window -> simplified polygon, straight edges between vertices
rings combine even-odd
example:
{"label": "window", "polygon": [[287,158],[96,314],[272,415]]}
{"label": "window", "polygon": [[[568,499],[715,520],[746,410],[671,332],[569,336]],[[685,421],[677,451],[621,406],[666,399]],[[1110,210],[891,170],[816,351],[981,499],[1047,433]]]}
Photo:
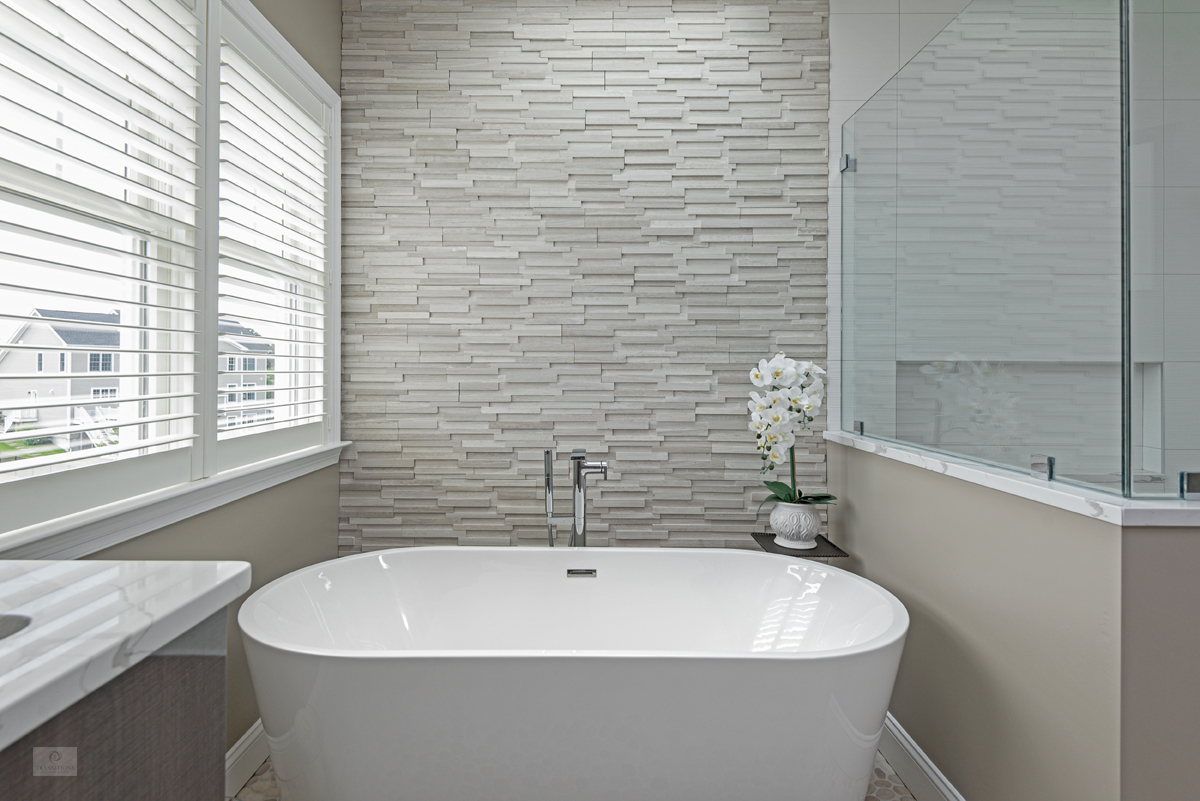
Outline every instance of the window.
{"label": "window", "polygon": [[[329,283],[329,230],[330,160],[335,154],[326,130],[329,107],[310,91],[289,79],[288,71],[268,58],[252,58],[258,47],[249,31],[233,25],[224,27],[220,52],[221,91],[219,231],[220,243],[219,310],[227,336],[236,340],[239,346],[280,364],[269,418],[242,422],[237,432],[221,433],[221,438],[242,437],[254,432],[322,422],[329,412],[326,388],[326,307]],[[243,357],[243,371],[253,371],[254,358]]]}
{"label": "window", "polygon": [[[97,488],[127,485],[129,497],[337,439],[335,356],[325,329],[336,330],[338,249],[325,246],[337,238],[338,171],[339,99],[247,0],[1,0],[0,7],[0,259],[0,352],[35,353],[36,373],[44,372],[45,337],[56,337],[60,372],[104,374],[106,387],[77,387],[36,395],[30,358],[0,360],[0,416],[24,421],[20,431],[0,430],[0,446],[9,451],[33,435],[56,445],[0,462],[0,533],[55,517],[121,499]],[[241,419],[236,435],[225,436],[225,406],[244,396],[239,383],[222,390],[221,373],[255,369],[281,359],[276,396],[256,398],[276,411],[254,420]],[[26,502],[30,488],[53,485],[45,474],[78,467],[122,477],[119,481],[81,482],[53,505]],[[105,401],[105,418],[89,418],[96,401]]]}
{"label": "window", "polygon": [[[255,392],[242,392],[242,401],[255,401]],[[243,384],[242,387],[249,387],[254,386],[251,384]]]}
{"label": "window", "polygon": [[109,353],[91,353],[89,356],[89,371],[94,372],[111,372],[113,369],[113,355]]}

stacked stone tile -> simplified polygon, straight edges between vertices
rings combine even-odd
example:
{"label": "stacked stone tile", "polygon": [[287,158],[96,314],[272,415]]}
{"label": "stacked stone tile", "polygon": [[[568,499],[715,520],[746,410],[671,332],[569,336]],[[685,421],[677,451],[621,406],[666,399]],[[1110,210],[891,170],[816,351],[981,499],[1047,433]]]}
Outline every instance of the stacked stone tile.
{"label": "stacked stone tile", "polygon": [[[589,544],[751,547],[762,490],[745,408],[750,364],[781,349],[796,358],[825,359],[828,0],[763,1],[563,0],[404,3],[393,0],[345,0],[343,45],[344,219],[343,290],[343,434],[354,443],[342,460],[342,552],[418,544],[536,544],[546,541],[542,499],[542,449],[555,447],[561,512],[569,507],[566,454],[575,447],[610,462],[610,476],[589,489]],[[825,485],[824,447],[818,430],[798,443],[798,478],[810,490]]]}

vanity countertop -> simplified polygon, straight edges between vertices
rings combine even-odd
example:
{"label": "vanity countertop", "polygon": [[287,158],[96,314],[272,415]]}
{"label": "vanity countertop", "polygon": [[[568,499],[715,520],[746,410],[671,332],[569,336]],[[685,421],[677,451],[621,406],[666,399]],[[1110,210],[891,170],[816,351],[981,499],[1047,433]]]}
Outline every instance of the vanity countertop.
{"label": "vanity countertop", "polygon": [[0,750],[6,747],[235,600],[250,588],[250,565],[244,562],[102,561],[0,561],[0,615],[21,615],[32,619],[26,627],[0,640]]}

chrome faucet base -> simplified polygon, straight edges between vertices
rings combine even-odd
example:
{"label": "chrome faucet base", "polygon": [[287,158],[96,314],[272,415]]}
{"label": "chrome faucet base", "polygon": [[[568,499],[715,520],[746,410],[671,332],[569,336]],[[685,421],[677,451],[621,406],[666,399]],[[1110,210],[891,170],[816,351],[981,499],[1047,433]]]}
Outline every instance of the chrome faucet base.
{"label": "chrome faucet base", "polygon": [[599,473],[607,480],[608,465],[606,461],[588,462],[584,448],[572,450],[571,459],[573,492],[572,497],[572,512],[571,516],[555,515],[553,505],[553,480],[552,469],[554,454],[553,449],[546,449],[544,453],[545,475],[545,506],[549,546],[554,547],[554,528],[556,524],[571,521],[572,527],[568,547],[586,547],[586,476],[593,473]]}

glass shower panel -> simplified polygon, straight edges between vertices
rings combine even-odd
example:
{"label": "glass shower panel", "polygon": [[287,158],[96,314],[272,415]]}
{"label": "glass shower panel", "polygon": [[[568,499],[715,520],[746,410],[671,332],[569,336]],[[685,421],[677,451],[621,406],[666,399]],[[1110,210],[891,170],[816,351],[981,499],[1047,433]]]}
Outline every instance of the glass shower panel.
{"label": "glass shower panel", "polygon": [[1122,474],[1122,305],[1121,64],[1117,0],[975,0],[845,124],[843,142],[855,170],[843,172],[843,421],[846,429],[861,420],[867,434],[1028,471],[1033,453],[1054,456],[1058,478],[1120,491]]}
{"label": "glass shower panel", "polygon": [[896,78],[892,79],[843,128],[843,140],[848,143],[842,166],[844,205],[843,230],[843,362],[847,369],[842,381],[843,409],[856,416],[845,421],[848,429],[852,420],[867,421],[872,435],[890,438],[896,437],[896,226],[897,204],[896,123]]}
{"label": "glass shower panel", "polygon": [[1181,2],[1155,5],[1134,2],[1130,16],[1130,149],[1131,279],[1132,435],[1131,474],[1133,495],[1178,495],[1180,471],[1200,472],[1200,418],[1195,402],[1200,392],[1200,266],[1200,59],[1196,56],[1200,33],[1200,2]]}

